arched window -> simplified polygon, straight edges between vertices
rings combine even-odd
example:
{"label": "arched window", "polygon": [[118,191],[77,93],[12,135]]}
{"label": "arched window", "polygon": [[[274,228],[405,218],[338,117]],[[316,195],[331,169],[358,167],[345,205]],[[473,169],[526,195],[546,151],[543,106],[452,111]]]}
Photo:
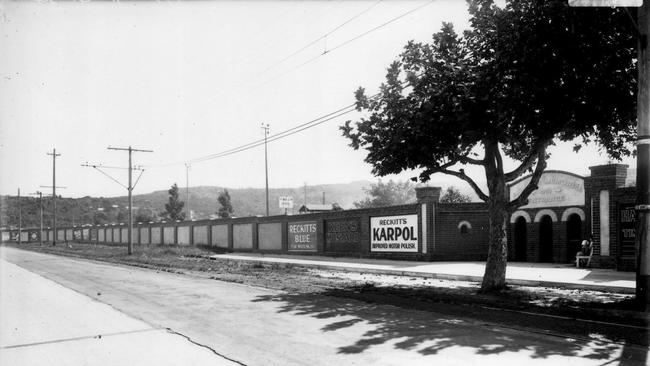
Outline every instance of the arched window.
{"label": "arched window", "polygon": [[471,228],[472,228],[471,223],[470,223],[467,221],[461,221],[458,225],[458,229],[461,235],[462,234],[468,234]]}

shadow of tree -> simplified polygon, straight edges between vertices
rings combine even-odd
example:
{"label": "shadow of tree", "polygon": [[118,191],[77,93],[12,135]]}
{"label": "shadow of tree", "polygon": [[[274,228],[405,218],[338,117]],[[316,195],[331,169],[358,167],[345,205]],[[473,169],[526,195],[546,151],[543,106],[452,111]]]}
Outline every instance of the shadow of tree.
{"label": "shadow of tree", "polygon": [[[453,348],[474,349],[476,355],[502,354],[508,352],[525,352],[532,358],[546,358],[554,355],[579,357],[602,361],[607,364],[634,365],[645,365],[647,360],[648,331],[646,327],[623,328],[619,326],[577,321],[478,306],[470,306],[448,302],[424,301],[411,296],[412,289],[357,286],[344,289],[333,289],[318,293],[285,293],[259,296],[253,302],[275,302],[280,312],[287,313],[297,316],[307,316],[331,321],[321,328],[321,332],[339,332],[340,340],[349,343],[338,347],[338,354],[356,354],[368,351],[374,346],[391,345],[396,349],[418,352],[422,355],[435,355],[443,350]],[[362,336],[352,336],[362,330]],[[623,355],[616,360],[617,353]]]}

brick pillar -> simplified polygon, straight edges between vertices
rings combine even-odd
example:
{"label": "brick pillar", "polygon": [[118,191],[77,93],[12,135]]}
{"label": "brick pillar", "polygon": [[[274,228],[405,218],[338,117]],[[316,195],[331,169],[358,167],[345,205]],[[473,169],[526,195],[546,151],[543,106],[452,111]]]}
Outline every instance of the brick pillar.
{"label": "brick pillar", "polygon": [[611,267],[615,266],[616,255],[618,250],[617,225],[617,215],[616,211],[617,203],[614,199],[614,193],[616,189],[624,186],[627,175],[627,171],[628,165],[622,164],[609,164],[605,165],[595,166],[590,167],[591,173],[590,177],[585,178],[585,203],[588,214],[588,219],[591,224],[591,230],[594,237],[595,247],[594,255],[599,257],[596,262],[596,266],[603,267]]}
{"label": "brick pillar", "polygon": [[416,196],[419,207],[420,226],[421,230],[420,241],[421,253],[425,255],[430,259],[434,256],[436,249],[436,233],[435,221],[436,207],[439,201],[441,191],[441,187],[416,187]]}

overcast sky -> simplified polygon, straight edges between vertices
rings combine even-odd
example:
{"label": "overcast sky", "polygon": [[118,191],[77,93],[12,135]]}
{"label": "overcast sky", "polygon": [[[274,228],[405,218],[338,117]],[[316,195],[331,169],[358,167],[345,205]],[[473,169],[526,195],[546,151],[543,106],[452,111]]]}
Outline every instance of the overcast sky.
{"label": "overcast sky", "polygon": [[[444,21],[452,21],[459,30],[467,27],[468,16],[464,0],[404,1],[297,1],[75,2],[0,2],[2,15],[0,33],[0,194],[14,194],[19,186],[26,194],[52,182],[52,158],[45,153],[57,148],[57,185],[65,186],[64,197],[126,195],[125,189],[94,169],[80,166],[85,162],[127,167],[127,152],[106,150],[108,146],[150,149],[153,153],[134,153],[134,163],[147,167],[134,193],[165,189],[175,182],[185,187],[186,169],[183,162],[228,150],[263,138],[261,123],[269,123],[271,135],[331,113],[354,102],[353,93],[360,85],[373,95],[385,77],[385,70],[409,40],[428,42]],[[366,153],[350,149],[337,127],[356,116],[353,112],[268,144],[270,187],[295,187],[307,184],[343,183],[363,179],[374,180],[370,166],[362,161]],[[192,164],[189,176],[190,186],[264,187],[264,150],[261,146],[236,154]],[[556,148],[548,167],[588,175],[588,167],[608,160],[591,146],[577,156],[567,145]],[[107,173],[126,184],[126,171],[107,169]],[[408,172],[393,178],[406,179],[417,173]],[[433,178],[432,185],[438,180],[450,181],[447,177]],[[480,180],[481,171],[473,171]]]}

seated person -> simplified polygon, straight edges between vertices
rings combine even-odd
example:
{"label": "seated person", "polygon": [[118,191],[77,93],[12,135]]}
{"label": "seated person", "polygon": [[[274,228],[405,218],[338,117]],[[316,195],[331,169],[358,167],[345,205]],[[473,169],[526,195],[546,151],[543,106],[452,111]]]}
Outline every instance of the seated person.
{"label": "seated person", "polygon": [[588,240],[586,239],[582,241],[581,245],[581,249],[577,254],[577,256],[588,256],[590,255],[593,241],[593,236],[590,236]]}

